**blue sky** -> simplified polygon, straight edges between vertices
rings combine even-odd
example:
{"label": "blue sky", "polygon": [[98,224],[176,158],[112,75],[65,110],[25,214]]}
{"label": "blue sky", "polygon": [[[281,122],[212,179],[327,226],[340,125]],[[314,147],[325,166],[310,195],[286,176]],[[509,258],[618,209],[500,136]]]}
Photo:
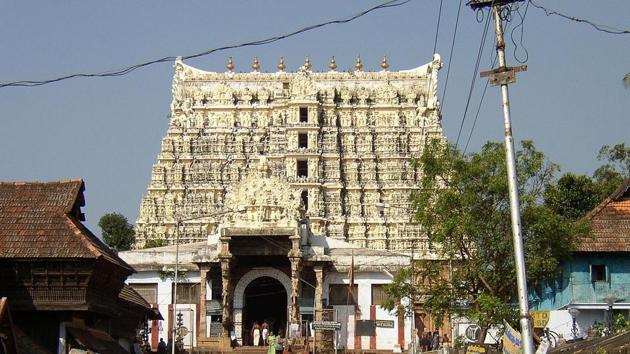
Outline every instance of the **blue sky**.
{"label": "blue sky", "polygon": [[[234,1],[58,1],[54,2],[10,1],[0,2],[0,64],[0,82],[46,79],[75,72],[99,72],[166,56],[186,55],[212,48],[286,33],[305,26],[353,14],[380,2],[374,1]],[[0,180],[42,180],[82,178],[86,181],[87,225],[98,234],[97,219],[106,212],[119,210],[134,222],[167,126],[171,95],[172,65],[167,63],[144,68],[122,77],[72,80],[40,87],[0,89]],[[630,69],[630,35],[613,35],[595,31],[592,27],[545,14],[530,6],[524,21],[523,44],[529,53],[528,71],[519,75],[518,82],[510,87],[515,140],[530,139],[565,171],[590,174],[598,165],[596,154],[601,145],[629,141],[630,90],[622,88],[621,79]],[[335,54],[340,70],[350,69],[359,53],[367,70],[376,70],[384,54],[388,56],[392,70],[409,69],[430,61],[435,37],[439,0],[413,0],[404,6],[377,11],[348,24],[330,26],[268,45],[231,50],[192,60],[186,63],[209,71],[224,71],[227,56],[233,56],[237,71],[249,71],[253,56],[259,56],[263,71],[274,71],[279,57],[284,55],[289,70],[295,71],[309,54],[315,70],[326,70],[331,56]],[[443,126],[448,139],[454,142],[459,130],[483,29],[474,11],[462,7],[452,63],[448,62],[458,4],[457,0],[444,0],[437,49],[446,65],[441,72],[439,90],[441,99],[448,65],[452,67],[443,108]],[[597,22],[627,29],[630,4],[627,0],[590,1],[582,0],[537,0],[544,6]],[[498,88],[489,87],[468,150],[475,151],[487,140],[502,140],[503,126]],[[478,78],[460,141],[467,140],[485,81]],[[493,39],[491,30],[479,69],[490,69]],[[507,38],[508,65],[519,65],[513,54],[514,44]],[[515,32],[518,59],[524,57],[519,30]],[[521,22],[517,16],[510,24],[511,28]]]}

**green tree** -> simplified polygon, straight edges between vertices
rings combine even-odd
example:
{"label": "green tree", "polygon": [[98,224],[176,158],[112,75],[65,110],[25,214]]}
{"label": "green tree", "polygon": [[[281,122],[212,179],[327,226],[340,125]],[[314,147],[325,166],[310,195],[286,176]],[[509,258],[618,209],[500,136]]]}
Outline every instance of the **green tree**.
{"label": "green tree", "polygon": [[553,211],[563,216],[573,219],[577,219],[584,216],[602,201],[600,187],[589,176],[583,175],[576,175],[572,173],[567,173],[559,178],[557,182],[548,184],[544,194],[545,204],[549,206]]}
{"label": "green tree", "polygon": [[[417,163],[423,172],[418,189],[412,196],[412,205],[415,210],[416,220],[426,233],[441,258],[451,260],[450,279],[441,279],[436,275],[435,262],[421,262],[416,264],[416,283],[421,287],[414,290],[417,300],[422,300],[424,308],[439,319],[453,314],[466,316],[479,324],[484,335],[490,326],[501,324],[504,319],[516,324],[517,310],[516,276],[512,243],[510,211],[504,144],[488,143],[478,152],[463,156],[454,148],[433,140],[427,147]],[[557,278],[559,263],[569,257],[574,248],[576,236],[588,230],[586,222],[573,220],[558,213],[543,203],[545,186],[551,184],[558,167],[546,159],[531,142],[525,141],[517,153],[518,186],[521,202],[521,211],[528,280],[530,286],[540,286]],[[401,297],[401,281],[395,281],[385,289],[390,298]]]}
{"label": "green tree", "polygon": [[147,248],[151,248],[160,247],[168,245],[168,241],[165,239],[150,239],[145,242],[144,246],[145,250]]}
{"label": "green tree", "polygon": [[102,231],[103,240],[111,247],[119,251],[129,250],[135,239],[135,232],[132,224],[130,224],[125,216],[119,213],[107,213],[100,218],[98,224]]}
{"label": "green tree", "polygon": [[602,200],[607,197],[617,189],[622,184],[625,179],[630,178],[630,146],[626,146],[625,143],[620,143],[613,146],[605,145],[600,149],[598,156],[598,160],[606,162],[596,170],[593,175],[594,179],[599,184],[600,192],[600,199]]}

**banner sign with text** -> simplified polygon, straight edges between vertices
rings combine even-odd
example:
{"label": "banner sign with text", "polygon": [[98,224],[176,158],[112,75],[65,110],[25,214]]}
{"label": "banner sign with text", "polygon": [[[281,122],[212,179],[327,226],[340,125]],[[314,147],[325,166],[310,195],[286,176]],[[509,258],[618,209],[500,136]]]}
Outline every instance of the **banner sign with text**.
{"label": "banner sign with text", "polygon": [[533,328],[544,328],[546,327],[548,322],[549,322],[550,312],[548,311],[530,311],[531,317],[532,315]]}
{"label": "banner sign with text", "polygon": [[483,354],[490,353],[490,351],[491,347],[489,345],[481,344],[470,343],[466,345],[466,354]]}
{"label": "banner sign with text", "polygon": [[340,330],[341,328],[341,324],[340,322],[328,321],[314,321],[313,324],[313,329],[318,330]]}
{"label": "banner sign with text", "polygon": [[505,332],[503,338],[503,354],[518,354],[522,353],[521,348],[521,336],[520,332],[511,327],[507,322],[504,322],[505,328]]}
{"label": "banner sign with text", "polygon": [[376,327],[383,328],[394,328],[394,321],[392,320],[375,320],[376,324]]}

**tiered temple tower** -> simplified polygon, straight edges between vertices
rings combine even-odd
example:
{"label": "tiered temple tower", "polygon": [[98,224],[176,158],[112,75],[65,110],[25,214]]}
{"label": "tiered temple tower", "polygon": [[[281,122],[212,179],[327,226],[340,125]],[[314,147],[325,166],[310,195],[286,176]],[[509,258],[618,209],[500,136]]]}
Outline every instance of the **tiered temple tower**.
{"label": "tiered temple tower", "polygon": [[[338,72],[333,58],[328,72],[312,72],[309,59],[297,73],[287,73],[282,59],[276,73],[261,73],[256,59],[250,73],[235,73],[230,59],[225,73],[207,72],[189,66],[178,60],[175,65],[170,122],[146,193],[141,202],[140,214],[136,223],[136,247],[143,247],[147,240],[163,240],[174,243],[178,220],[180,242],[200,241],[218,232],[219,214],[229,209],[238,209],[238,205],[225,205],[224,199],[227,192],[265,157],[273,175],[285,177],[299,194],[313,232],[374,249],[410,250],[413,239],[424,239],[422,232],[411,221],[409,196],[422,172],[412,164],[412,159],[419,157],[426,141],[433,138],[443,139],[437,93],[437,74],[442,64],[437,54],[432,62],[412,70],[390,72],[385,58],[380,72],[365,72],[359,58],[353,72]],[[376,203],[385,203],[393,206],[382,212],[378,210]],[[418,251],[423,249],[422,244],[415,244]]]}

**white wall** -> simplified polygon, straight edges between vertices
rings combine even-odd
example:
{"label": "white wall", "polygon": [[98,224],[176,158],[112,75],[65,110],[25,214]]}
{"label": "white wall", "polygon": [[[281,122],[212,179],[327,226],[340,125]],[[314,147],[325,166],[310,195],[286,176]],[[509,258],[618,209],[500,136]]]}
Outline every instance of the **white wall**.
{"label": "white wall", "polygon": [[[357,286],[358,290],[358,302],[361,312],[361,319],[365,320],[370,319],[370,310],[372,295],[372,284],[386,284],[391,283],[391,277],[387,274],[383,272],[356,272],[354,282]],[[381,350],[392,350],[398,346],[398,319],[396,313],[390,313],[379,306],[376,307],[376,320],[389,320],[394,321],[394,328],[376,328],[376,349]],[[345,344],[348,349],[354,349],[354,306],[333,306],[339,316],[338,321],[342,323],[342,328],[338,333],[338,345],[340,349]],[[348,273],[328,272],[324,280],[323,298],[328,299],[329,287],[332,284],[349,284]],[[409,343],[411,323],[410,318],[405,318],[404,325],[405,344]],[[370,337],[364,335],[361,339],[362,349],[370,349]]]}
{"label": "white wall", "polygon": [[[127,278],[126,283],[129,284],[146,284],[157,283],[158,287],[157,292],[157,299],[160,312],[165,320],[161,322],[159,328],[160,330],[158,338],[164,338],[164,342],[168,340],[168,329],[169,323],[172,319],[169,316],[169,305],[171,304],[172,294],[172,288],[173,280],[169,278],[161,279],[158,271],[147,271],[133,274]],[[178,279],[178,283],[200,283],[200,275],[198,271],[196,272],[185,272],[185,278]],[[178,309],[180,308],[184,309],[191,308],[191,306],[186,304],[178,305]],[[193,322],[196,329],[196,322]],[[194,342],[196,345],[196,337]]]}

